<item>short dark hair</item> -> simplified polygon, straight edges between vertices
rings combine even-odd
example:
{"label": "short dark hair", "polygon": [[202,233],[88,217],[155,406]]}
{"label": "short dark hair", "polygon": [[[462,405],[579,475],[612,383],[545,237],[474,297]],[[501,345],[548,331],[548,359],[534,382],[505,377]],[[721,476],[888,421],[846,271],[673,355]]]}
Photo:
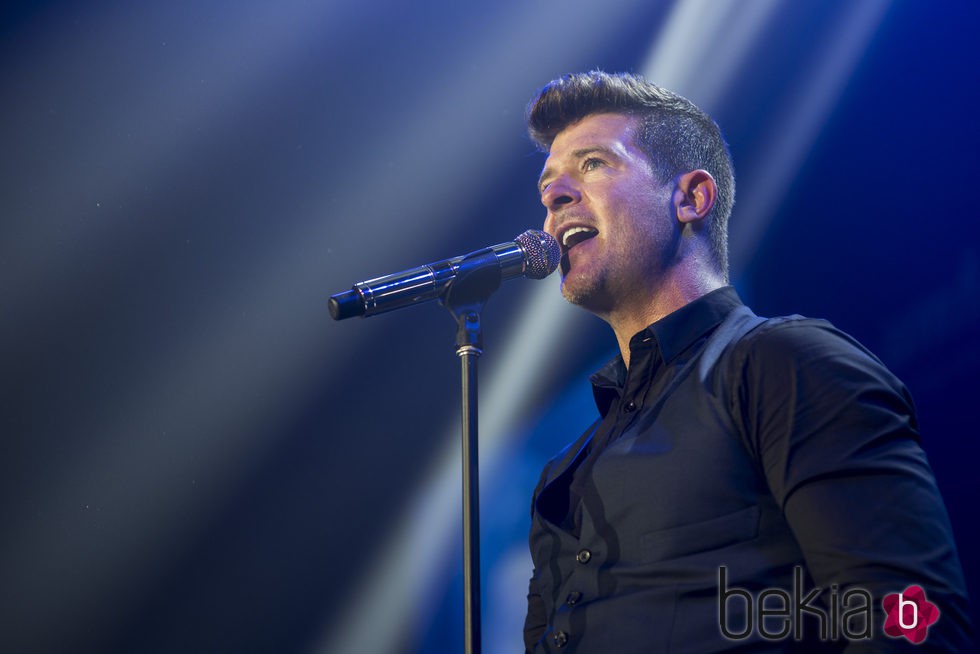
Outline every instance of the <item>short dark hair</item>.
{"label": "short dark hair", "polygon": [[634,136],[637,145],[648,157],[660,181],[665,183],[679,174],[698,169],[707,170],[715,180],[718,190],[715,204],[708,217],[708,235],[719,270],[728,277],[728,222],[734,202],[734,173],[730,152],[718,126],[708,115],[684,97],[646,81],[639,75],[628,73],[611,74],[596,70],[586,73],[569,74],[554,80],[541,89],[529,105],[526,116],[529,135],[542,151],[548,152],[556,136],[567,127],[590,115],[601,113],[617,113],[639,118],[639,130]]}

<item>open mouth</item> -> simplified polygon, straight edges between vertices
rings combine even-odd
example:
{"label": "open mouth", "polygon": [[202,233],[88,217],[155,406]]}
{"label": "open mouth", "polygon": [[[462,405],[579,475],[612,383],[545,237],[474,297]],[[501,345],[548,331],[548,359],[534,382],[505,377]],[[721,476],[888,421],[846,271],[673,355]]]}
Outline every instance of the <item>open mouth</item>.
{"label": "open mouth", "polygon": [[562,255],[560,264],[563,278],[569,272],[571,265],[569,258],[569,251],[577,245],[593,238],[598,234],[597,230],[587,227],[581,226],[577,226],[569,229],[561,235],[561,245]]}
{"label": "open mouth", "polygon": [[596,236],[598,232],[594,229],[586,227],[572,227],[563,234],[562,239],[562,245],[565,251],[584,241],[588,240]]}

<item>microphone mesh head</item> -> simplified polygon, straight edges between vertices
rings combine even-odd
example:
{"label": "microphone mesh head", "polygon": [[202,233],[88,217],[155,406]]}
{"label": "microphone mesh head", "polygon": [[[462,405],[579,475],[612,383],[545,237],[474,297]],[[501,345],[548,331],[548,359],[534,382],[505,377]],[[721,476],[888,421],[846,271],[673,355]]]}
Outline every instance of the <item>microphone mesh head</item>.
{"label": "microphone mesh head", "polygon": [[526,277],[534,279],[542,279],[548,276],[558,267],[561,256],[559,245],[553,237],[544,231],[530,229],[515,238],[515,242],[525,251],[525,268],[524,273]]}

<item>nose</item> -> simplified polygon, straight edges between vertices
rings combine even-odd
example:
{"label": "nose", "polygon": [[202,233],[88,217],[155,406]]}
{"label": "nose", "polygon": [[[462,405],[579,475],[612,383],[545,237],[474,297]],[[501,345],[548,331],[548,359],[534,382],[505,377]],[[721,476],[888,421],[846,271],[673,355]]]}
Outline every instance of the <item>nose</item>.
{"label": "nose", "polygon": [[566,174],[550,182],[541,195],[541,203],[551,212],[557,212],[564,206],[576,204],[581,201],[580,191],[571,179]]}

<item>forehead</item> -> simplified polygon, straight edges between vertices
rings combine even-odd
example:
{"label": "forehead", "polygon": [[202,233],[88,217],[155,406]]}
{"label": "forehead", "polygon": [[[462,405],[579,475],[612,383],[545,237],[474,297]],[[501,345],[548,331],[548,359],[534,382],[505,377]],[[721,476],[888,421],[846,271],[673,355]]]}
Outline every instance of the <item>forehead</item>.
{"label": "forehead", "polygon": [[549,164],[573,156],[577,152],[587,148],[598,147],[626,156],[637,151],[634,141],[634,134],[638,119],[628,115],[613,113],[592,114],[567,127],[556,136],[549,151],[545,165],[546,169]]}

